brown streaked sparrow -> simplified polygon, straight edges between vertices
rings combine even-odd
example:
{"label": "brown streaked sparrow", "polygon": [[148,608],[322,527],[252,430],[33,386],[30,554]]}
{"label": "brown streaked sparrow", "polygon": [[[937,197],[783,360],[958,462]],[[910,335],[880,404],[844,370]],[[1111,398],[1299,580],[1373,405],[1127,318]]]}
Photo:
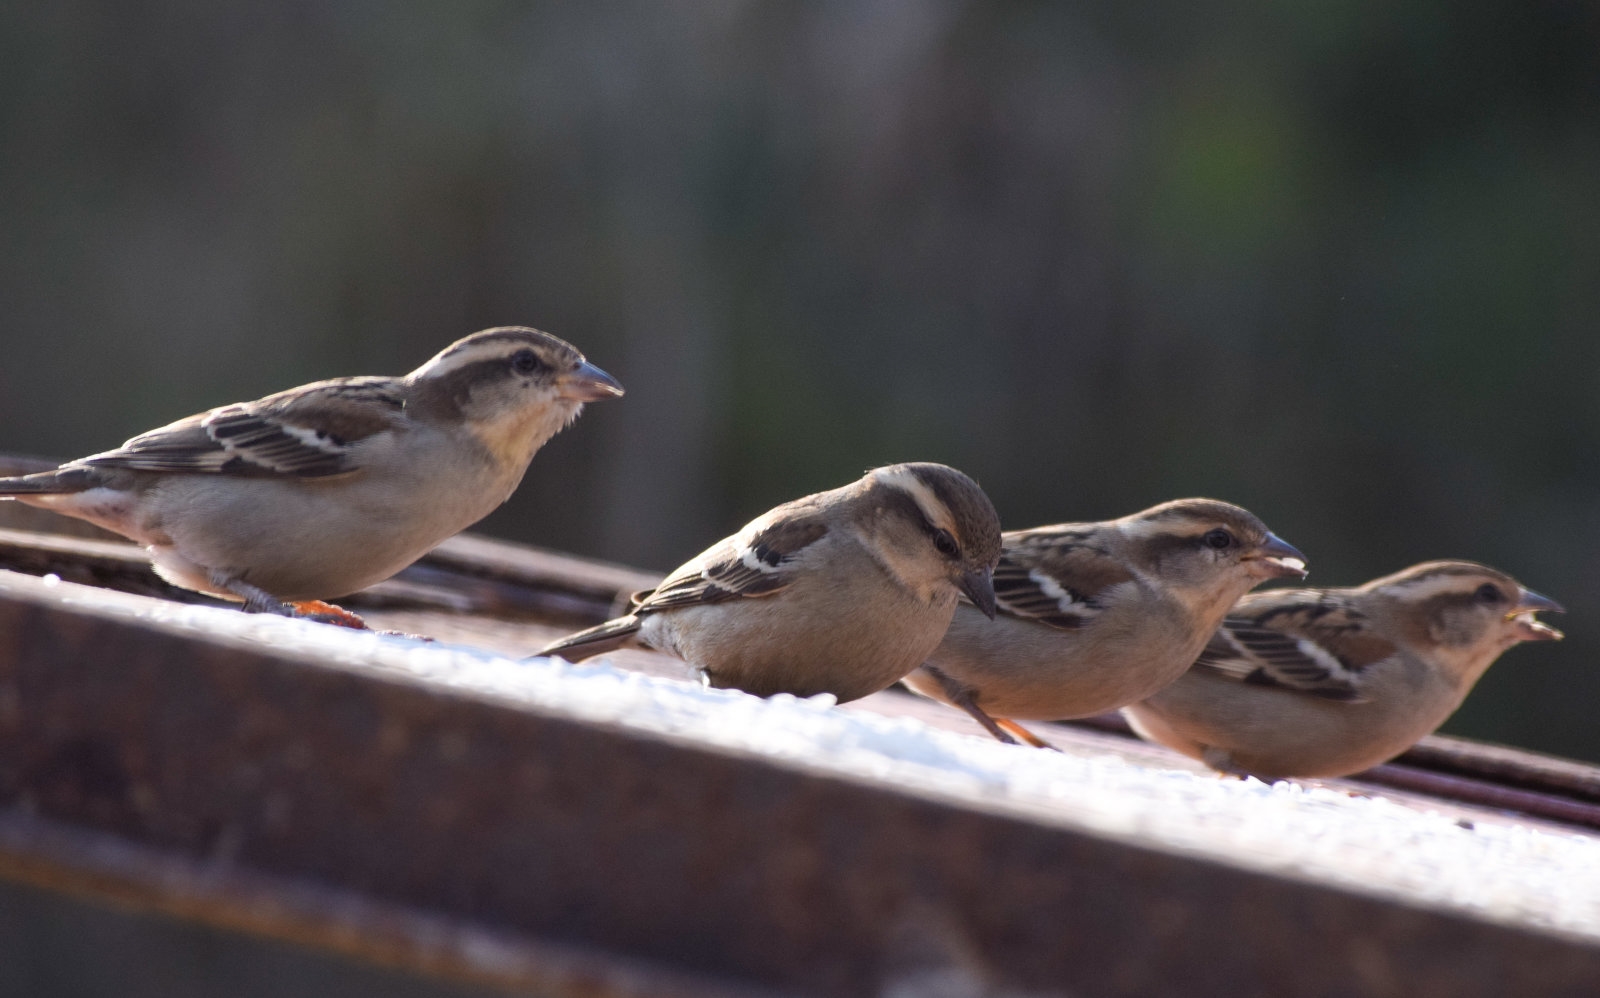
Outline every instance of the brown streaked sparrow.
{"label": "brown streaked sparrow", "polygon": [[1171,685],[1123,712],[1138,733],[1225,772],[1266,777],[1337,777],[1364,770],[1394,757],[1446,721],[1501,652],[1522,641],[1559,640],[1561,632],[1536,619],[1536,612],[1563,610],[1555,601],[1525,588],[1504,573],[1467,561],[1426,562],[1354,588],[1277,590],[1246,595],[1228,615],[1190,669]]}
{"label": "brown streaked sparrow", "polygon": [[244,602],[246,610],[293,613],[287,602],[339,597],[386,579],[505,501],[516,488],[537,449],[578,416],[585,402],[622,395],[622,387],[565,341],[526,327],[499,327],[465,336],[405,377],[353,377],[317,382],[248,402],[215,408],[134,437],[121,447],[64,464],[56,470],[0,480],[0,496],[88,521],[144,545],[158,574],[181,587]]}
{"label": "brown streaked sparrow", "polygon": [[962,592],[981,609],[993,613],[992,572],[1002,544],[998,517],[989,499],[969,477],[942,464],[910,463],[877,468],[850,485],[781,504],[671,573],[658,588],[640,597],[630,614],[556,641],[539,652],[576,661],[626,645],[647,647],[674,654],[702,670],[710,684],[764,696],[785,692],[801,696],[830,692],[842,703],[886,688],[922,661],[943,636]]}
{"label": "brown streaked sparrow", "polygon": [[1304,557],[1243,508],[1211,499],[1181,499],[1114,520],[1056,525],[1005,533],[1001,559],[994,575],[999,617],[991,622],[966,605],[959,608],[943,641],[922,666],[904,679],[912,690],[965,710],[1001,741],[1021,740],[1045,747],[1016,720],[1057,720],[1098,714],[1144,698],[1182,674],[1238,597],[1264,579],[1305,575]]}

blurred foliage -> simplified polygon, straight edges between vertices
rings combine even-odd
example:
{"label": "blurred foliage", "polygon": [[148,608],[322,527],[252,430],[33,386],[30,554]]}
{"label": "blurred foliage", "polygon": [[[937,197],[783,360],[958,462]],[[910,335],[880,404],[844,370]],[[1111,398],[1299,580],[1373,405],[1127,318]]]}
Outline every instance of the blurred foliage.
{"label": "blurred foliage", "polygon": [[664,569],[771,505],[895,459],[943,459],[980,477],[1011,526],[1118,515],[1176,495],[1211,494],[1247,505],[1310,555],[1317,584],[1355,583],[1429,557],[1475,557],[1568,603],[1568,642],[1510,652],[1448,730],[1600,760],[1590,705],[1600,699],[1600,453],[1600,187],[1600,6],[1574,2],[1160,5],[915,2],[588,4],[303,2],[62,3],[0,6],[0,449],[70,457],[195,410],[336,374],[402,372],[476,327],[527,322],[571,339],[630,388],[624,401],[599,405],[542,452],[517,497],[484,527],[505,536]]}

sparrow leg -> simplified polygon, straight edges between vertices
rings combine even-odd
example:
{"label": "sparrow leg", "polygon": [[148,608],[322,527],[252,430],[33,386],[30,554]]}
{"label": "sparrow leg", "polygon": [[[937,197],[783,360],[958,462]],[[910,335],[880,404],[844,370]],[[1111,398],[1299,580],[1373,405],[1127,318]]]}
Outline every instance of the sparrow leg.
{"label": "sparrow leg", "polygon": [[1033,747],[1055,751],[1061,750],[1043,740],[1016,721],[1005,718],[995,718],[996,725],[1005,730],[1019,740]]}
{"label": "sparrow leg", "polygon": [[209,577],[213,585],[244,599],[244,613],[269,613],[286,616],[296,616],[294,609],[265,591],[242,580],[226,576],[218,572],[212,572]]}
{"label": "sparrow leg", "polygon": [[248,613],[268,613],[317,621],[357,629],[367,629],[365,623],[359,616],[334,605],[315,600],[286,603],[277,599],[265,591],[242,580],[225,576],[220,573],[212,572],[211,577],[212,584],[244,599],[244,611]]}
{"label": "sparrow leg", "polygon": [[1002,743],[1015,745],[1019,742],[979,706],[973,698],[971,691],[943,672],[924,663],[923,670],[939,682],[950,703],[967,713],[995,738]]}

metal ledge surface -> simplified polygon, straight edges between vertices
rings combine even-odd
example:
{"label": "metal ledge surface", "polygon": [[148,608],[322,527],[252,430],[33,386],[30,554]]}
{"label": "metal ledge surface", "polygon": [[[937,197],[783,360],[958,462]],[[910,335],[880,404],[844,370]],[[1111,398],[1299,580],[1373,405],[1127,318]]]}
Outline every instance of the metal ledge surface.
{"label": "metal ledge surface", "polygon": [[[632,591],[654,585],[657,575],[472,535],[454,537],[399,576],[344,601],[388,627],[431,634],[521,654],[570,629],[597,623],[617,611]],[[1600,767],[1516,749],[1438,735],[1428,736],[1396,760],[1348,779],[1323,782],[1359,791],[1380,788],[1413,792],[1452,802],[1504,811],[1585,829],[1600,830]],[[142,552],[127,542],[6,529],[16,504],[0,504],[0,568],[189,603],[224,605],[219,601],[171,586],[155,575]],[[1058,740],[1069,730],[1088,728],[1133,738],[1121,715],[1040,726]],[[928,723],[971,732],[979,730],[956,711],[917,711]],[[635,656],[629,665],[674,676],[684,672],[661,656]],[[906,713],[905,699],[882,694],[867,703],[873,710]],[[47,527],[79,522],[33,510]]]}
{"label": "metal ledge surface", "polygon": [[[1481,921],[1106,838],[989,806],[828,775],[716,748],[534,710],[414,679],[349,668],[223,634],[198,635],[126,614],[131,596],[0,573],[0,874],[118,897],[230,927],[340,949],[421,971],[561,994],[885,994],[940,974],[980,983],[985,994],[1374,994],[1462,996],[1600,993],[1600,953],[1591,942]],[[472,939],[516,959],[474,963]]]}

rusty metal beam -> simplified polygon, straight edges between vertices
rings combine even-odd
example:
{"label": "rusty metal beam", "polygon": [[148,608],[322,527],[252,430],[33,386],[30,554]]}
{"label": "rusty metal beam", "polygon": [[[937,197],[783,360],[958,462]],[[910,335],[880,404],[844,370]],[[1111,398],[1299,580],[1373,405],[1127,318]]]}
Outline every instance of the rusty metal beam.
{"label": "rusty metal beam", "polygon": [[[218,924],[338,948],[431,973],[472,976],[564,994],[799,993],[866,996],[937,973],[1034,994],[1382,993],[1461,996],[1600,992],[1600,952],[1589,943],[1446,914],[1116,841],[971,802],[954,802],[508,704],[407,678],[317,661],[223,635],[201,636],[96,607],[128,596],[75,589],[72,604],[36,578],[0,576],[0,875],[113,894]],[[492,939],[524,961],[495,979],[438,938]],[[376,915],[340,919],[345,904]]]}
{"label": "rusty metal beam", "polygon": [[135,911],[159,914],[232,932],[296,943],[378,965],[469,985],[586,998],[757,998],[766,993],[581,947],[551,944],[477,926],[468,921],[297,878],[268,875],[219,857],[197,859],[176,851],[133,844],[121,836],[88,831],[75,823],[46,820],[22,810],[0,811],[0,878]]}
{"label": "rusty metal beam", "polygon": [[[654,585],[656,575],[471,535],[451,539],[400,576],[346,600],[354,609],[441,609],[479,617],[577,627],[595,623],[613,614],[631,591]],[[1600,767],[1526,751],[1444,736],[1429,736],[1393,762],[1352,778],[1353,783],[1422,792],[1457,802],[1511,811],[1550,821],[1600,830]],[[0,529],[0,567],[40,576],[49,573],[70,581],[184,602],[218,604],[215,600],[173,587],[157,577],[140,551],[127,543]],[[1132,732],[1118,714],[1072,723],[1130,736]]]}
{"label": "rusty metal beam", "polygon": [[[1124,993],[1577,994],[1599,989],[1593,943],[1496,926],[1112,841],[965,804],[796,771],[776,763],[591,724],[212,637],[135,624],[95,606],[122,597],[77,590],[71,608],[36,581],[0,577],[0,877],[125,904],[247,934],[290,940],[451,980],[563,995],[870,994],[940,978],[1033,994]],[[601,619],[654,575],[470,536],[455,539],[398,579],[349,601],[366,609],[452,611],[465,618],[575,626]],[[1461,739],[1429,738],[1403,758],[1353,780],[1600,828],[1600,768]],[[161,583],[135,548],[102,538],[0,530],[0,566],[165,599],[212,602]],[[0,503],[0,524],[52,530],[62,519]]]}

